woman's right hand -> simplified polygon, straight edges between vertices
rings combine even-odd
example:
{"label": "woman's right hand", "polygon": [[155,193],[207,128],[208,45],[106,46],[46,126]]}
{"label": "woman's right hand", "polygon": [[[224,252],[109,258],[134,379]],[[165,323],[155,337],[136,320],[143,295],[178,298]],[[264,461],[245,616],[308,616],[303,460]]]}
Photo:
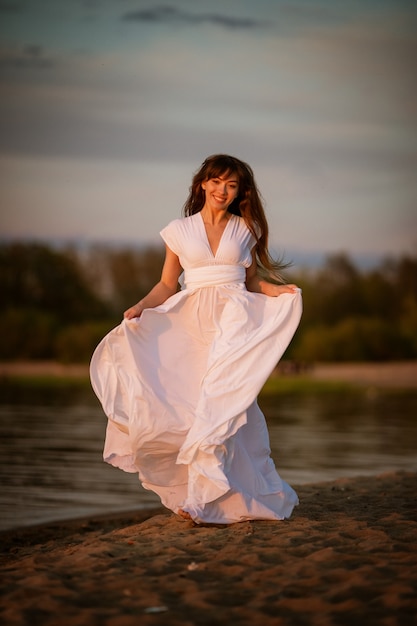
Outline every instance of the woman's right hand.
{"label": "woman's right hand", "polygon": [[130,320],[141,316],[143,309],[140,302],[135,305],[131,307],[124,312],[124,319]]}

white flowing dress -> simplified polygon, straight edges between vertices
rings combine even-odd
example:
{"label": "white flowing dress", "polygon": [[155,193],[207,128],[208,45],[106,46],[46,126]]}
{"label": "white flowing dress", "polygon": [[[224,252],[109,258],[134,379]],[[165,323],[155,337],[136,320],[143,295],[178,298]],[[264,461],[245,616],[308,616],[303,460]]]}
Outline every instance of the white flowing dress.
{"label": "white flowing dress", "polygon": [[162,238],[172,251],[178,255],[183,271],[182,289],[158,307],[144,310],[140,318],[125,320],[102,340],[93,354],[90,370],[92,385],[108,418],[104,455],[105,461],[128,472],[137,472],[144,487],[157,493],[165,506],[175,512],[181,509],[188,512],[196,523],[232,523],[250,519],[281,519],[289,517],[298,500],[296,493],[279,475],[270,456],[269,437],[265,419],[257,403],[257,396],[267,378],[287,347],[299,323],[302,305],[300,292],[272,297],[247,291],[245,284],[246,270],[252,263],[251,250],[256,242],[242,218],[234,215],[229,219],[215,254],[211,251],[201,213],[175,220],[161,231]]}

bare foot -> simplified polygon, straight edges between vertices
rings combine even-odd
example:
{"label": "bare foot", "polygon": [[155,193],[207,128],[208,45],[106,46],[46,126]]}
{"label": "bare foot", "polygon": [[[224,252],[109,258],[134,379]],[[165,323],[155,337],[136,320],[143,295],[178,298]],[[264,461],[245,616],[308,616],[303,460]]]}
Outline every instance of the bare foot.
{"label": "bare foot", "polygon": [[191,515],[187,512],[181,509],[180,508],[177,512],[179,516],[186,520],[191,521],[192,521],[192,519]]}

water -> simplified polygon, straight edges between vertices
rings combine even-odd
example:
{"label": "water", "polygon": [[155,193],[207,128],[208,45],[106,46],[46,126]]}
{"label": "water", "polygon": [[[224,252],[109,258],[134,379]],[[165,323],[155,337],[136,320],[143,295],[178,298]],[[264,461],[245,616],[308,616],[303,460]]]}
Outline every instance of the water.
{"label": "water", "polygon": [[[124,473],[102,462],[102,450],[106,421],[95,397],[89,389],[69,388],[30,389],[3,387],[0,405],[0,478],[2,486],[0,497],[1,511],[0,530],[82,516],[159,506],[158,496],[141,488],[136,475]],[[272,453],[281,476],[292,485],[398,470],[417,470],[417,392],[406,394],[367,395],[363,394],[335,395],[287,396],[260,401],[269,425]]]}

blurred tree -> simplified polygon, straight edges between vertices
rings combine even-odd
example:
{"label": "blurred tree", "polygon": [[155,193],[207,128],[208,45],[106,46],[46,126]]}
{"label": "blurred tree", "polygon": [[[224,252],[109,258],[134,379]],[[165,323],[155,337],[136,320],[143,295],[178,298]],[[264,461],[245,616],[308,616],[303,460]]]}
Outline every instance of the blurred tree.
{"label": "blurred tree", "polygon": [[5,311],[0,311],[0,358],[6,360],[12,360],[16,358],[25,359],[40,359],[51,358],[55,356],[54,347],[54,341],[57,325],[55,317],[49,314],[39,310],[28,308],[20,308],[18,309],[10,308]]}
{"label": "blurred tree", "polygon": [[396,292],[399,297],[403,294],[408,294],[417,299],[417,258],[413,258],[406,256],[398,260],[395,267],[396,271],[395,272],[394,279],[396,288]]}
{"label": "blurred tree", "polygon": [[364,302],[360,274],[346,254],[331,255],[326,261],[324,267],[317,272],[314,278],[310,278],[305,287],[305,280],[300,281],[303,288],[304,305],[304,321],[307,326],[315,320],[325,324],[333,324],[341,320],[348,314],[361,315],[364,310]]}
{"label": "blurred tree", "polygon": [[319,361],[380,361],[407,358],[414,356],[407,338],[391,324],[380,319],[370,318],[356,318],[352,317],[343,320],[332,326],[317,325],[309,327],[301,336],[294,350],[293,357],[298,360],[310,362]]}
{"label": "blurred tree", "polygon": [[346,254],[330,256],[322,269],[314,273],[305,271],[291,279],[303,288],[304,312],[299,329],[288,353],[291,358],[310,361],[321,360],[382,360],[408,358],[415,358],[417,354],[417,271],[417,259],[407,257],[396,260],[386,260],[381,266],[367,273],[358,271]]}
{"label": "blurred tree", "polygon": [[116,249],[100,246],[96,246],[91,251],[87,258],[85,266],[91,288],[99,295],[106,300],[114,315],[119,318],[124,310],[135,303],[147,294],[150,290],[160,279],[164,258],[163,249],[150,247],[142,250],[134,250],[126,248]]}
{"label": "blurred tree", "polygon": [[[95,346],[104,334],[120,321],[123,311],[144,296],[160,278],[164,255],[162,246],[136,249],[94,246],[84,252],[70,249],[59,251],[45,245],[16,243],[0,246],[0,358],[58,358],[68,361],[88,360]],[[288,281],[298,283],[303,289],[304,314],[299,328],[286,356],[303,362],[345,360],[385,360],[417,357],[417,256],[386,260],[381,266],[368,272],[360,272],[346,254],[331,255],[317,272],[307,271],[288,277]]]}
{"label": "blurred tree", "polygon": [[1,308],[5,310],[15,308],[41,310],[55,316],[58,321],[66,323],[102,316],[106,314],[106,309],[102,301],[92,292],[87,283],[84,273],[76,255],[71,252],[59,252],[44,245],[14,243],[0,247],[0,292],[2,296],[2,303]]}
{"label": "blurred tree", "polygon": [[79,324],[67,326],[60,331],[55,342],[55,349],[56,357],[62,362],[88,362],[95,348],[103,337],[111,330],[113,324],[105,322],[84,322]]}
{"label": "blurred tree", "polygon": [[398,304],[395,300],[394,287],[393,281],[389,279],[388,274],[382,269],[375,269],[368,274],[362,277],[362,290],[364,302],[364,313],[369,316],[382,317],[385,319],[395,319],[398,314]]}

